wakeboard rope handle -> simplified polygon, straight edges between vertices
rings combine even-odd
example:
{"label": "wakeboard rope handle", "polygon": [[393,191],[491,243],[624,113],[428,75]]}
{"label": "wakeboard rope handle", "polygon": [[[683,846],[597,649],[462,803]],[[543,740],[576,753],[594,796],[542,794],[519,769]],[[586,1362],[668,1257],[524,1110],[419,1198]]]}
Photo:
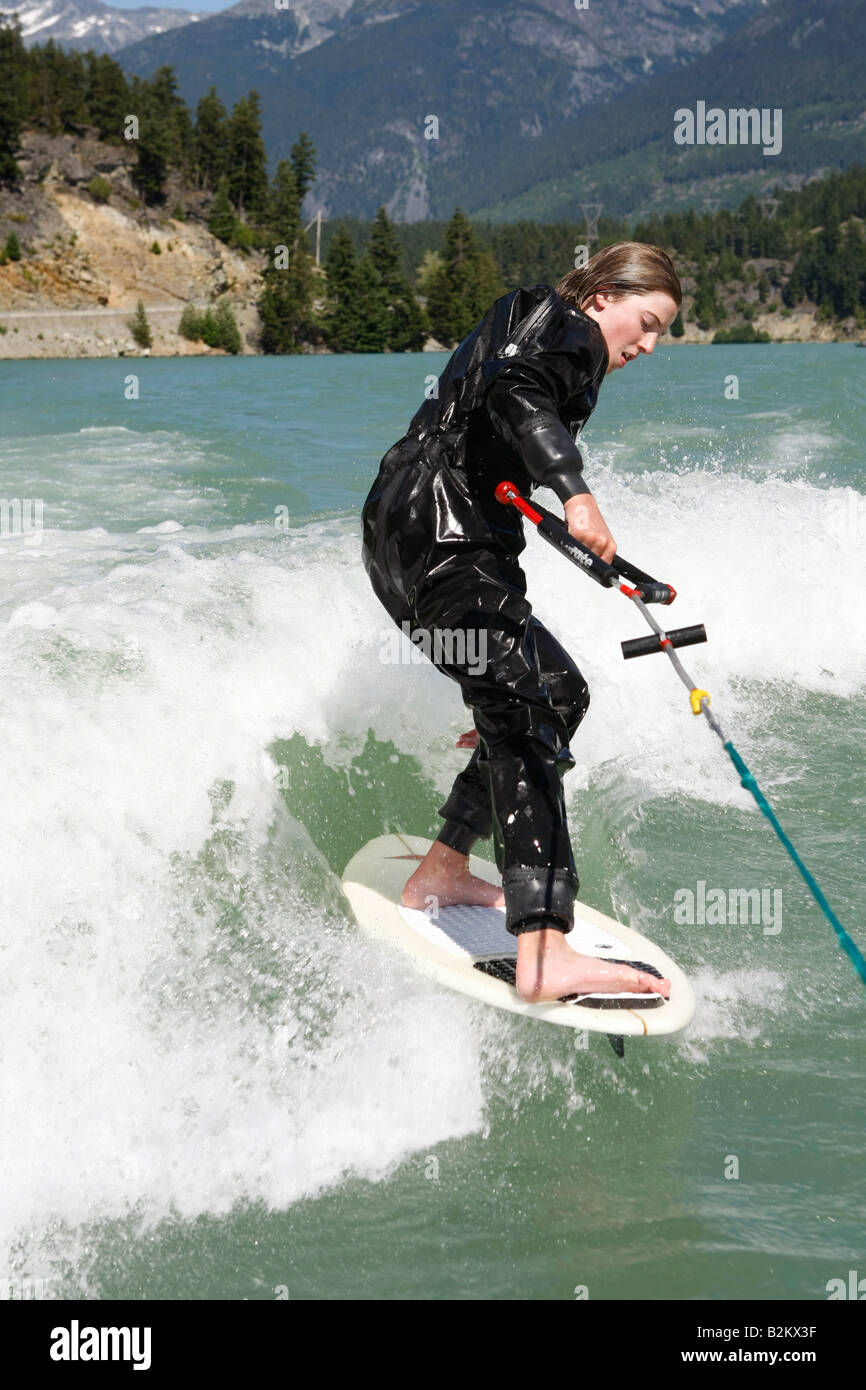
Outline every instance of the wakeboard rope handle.
{"label": "wakeboard rope handle", "polygon": [[[706,635],[703,625],[666,632],[647,609],[646,603],[672,603],[677,593],[671,586],[659,583],[616,555],[610,565],[570,535],[564,522],[542,507],[529,504],[512,483],[503,480],[495,489],[495,497],[504,505],[512,505],[534,524],[545,540],[603,586],[618,588],[641,612],[655,635],[621,642],[624,659],[664,650],[688,690],[692,713],[703,714],[736,768],[742,786],[749,791],[768,820],[833,928],[840,945],[849,957],[862,983],[866,986],[866,960],[833,911],[817,881],[805,865],[740,754],[726,736],[711,710],[709,692],[697,687],[676,655],[674,648],[705,641]],[[630,578],[634,587],[626,582]]]}

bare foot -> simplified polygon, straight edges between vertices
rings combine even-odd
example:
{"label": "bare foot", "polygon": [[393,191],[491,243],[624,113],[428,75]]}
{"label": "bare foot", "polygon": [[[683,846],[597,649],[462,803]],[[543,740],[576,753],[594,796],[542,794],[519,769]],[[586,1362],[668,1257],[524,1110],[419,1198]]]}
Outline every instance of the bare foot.
{"label": "bare foot", "polygon": [[501,888],[471,874],[469,870],[468,857],[435,840],[430,850],[406,883],[401,898],[402,905],[423,910],[429,906],[432,897],[437,908],[458,904],[504,907],[504,894]]}
{"label": "bare foot", "polygon": [[558,999],[570,994],[631,992],[636,993],[657,993],[668,999],[670,992],[670,981],[624,965],[577,953],[566,941],[562,932],[544,928],[537,931],[522,933],[518,936],[518,955],[516,977],[516,987],[522,998],[535,1003]]}

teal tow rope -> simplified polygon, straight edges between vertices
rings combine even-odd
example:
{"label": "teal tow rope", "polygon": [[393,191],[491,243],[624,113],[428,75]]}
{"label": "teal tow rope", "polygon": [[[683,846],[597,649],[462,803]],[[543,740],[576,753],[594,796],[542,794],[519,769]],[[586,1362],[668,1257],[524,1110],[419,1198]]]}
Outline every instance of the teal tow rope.
{"label": "teal tow rope", "polygon": [[866,987],[866,960],[855,943],[839,921],[816,880],[803,862],[749,769],[731,741],[726,738],[718,722],[710,710],[708,693],[697,688],[682,666],[663,630],[648,611],[637,591],[621,586],[643,614],[649,624],[659,637],[661,649],[667,653],[679,675],[689,690],[693,713],[703,713],[725,748],[740,775],[741,785],[750,791],[761,810],[769,820],[778,836],[831,925],[842,948],[850,958],[861,981]]}
{"label": "teal tow rope", "polygon": [[855,943],[839,921],[816,880],[803,862],[758,785],[755,778],[732,743],[728,740],[724,745],[741,777],[741,785],[751,792],[761,810],[769,820],[835,932],[840,945],[850,958],[858,975],[866,986],[866,961]]}

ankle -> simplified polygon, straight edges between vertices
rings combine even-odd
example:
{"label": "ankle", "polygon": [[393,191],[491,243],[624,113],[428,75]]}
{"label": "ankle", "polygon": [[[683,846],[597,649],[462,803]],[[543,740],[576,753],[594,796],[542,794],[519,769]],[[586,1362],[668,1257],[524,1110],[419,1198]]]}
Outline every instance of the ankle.
{"label": "ankle", "polygon": [[463,867],[468,867],[468,855],[449,846],[439,841],[434,841],[423,862],[432,866],[452,871],[458,871]]}
{"label": "ankle", "polygon": [[517,937],[517,957],[518,965],[531,962],[538,963],[557,956],[563,951],[565,932],[561,929],[548,923],[541,923],[537,928],[523,930]]}

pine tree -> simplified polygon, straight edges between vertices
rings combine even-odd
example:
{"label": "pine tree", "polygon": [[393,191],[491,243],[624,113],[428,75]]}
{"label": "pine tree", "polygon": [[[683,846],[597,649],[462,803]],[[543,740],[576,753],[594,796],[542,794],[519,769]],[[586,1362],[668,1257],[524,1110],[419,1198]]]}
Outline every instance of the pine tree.
{"label": "pine tree", "polygon": [[0,183],[17,183],[21,175],[14,157],[19,145],[21,131],[25,117],[25,75],[28,69],[28,55],[21,38],[21,31],[16,18],[13,27],[0,27]]}
{"label": "pine tree", "polygon": [[429,294],[431,282],[443,270],[444,262],[441,254],[438,250],[428,249],[424,253],[422,260],[415,277],[417,288],[420,294],[426,298]]}
{"label": "pine tree", "polygon": [[134,77],[131,98],[132,111],[139,117],[138,160],[132,178],[146,203],[159,203],[163,198],[163,189],[170,165],[177,154],[177,144],[174,123],[175,77],[172,68],[162,67],[150,83]]}
{"label": "pine tree", "polygon": [[472,329],[494,299],[505,292],[490,250],[481,246],[475,228],[458,206],[446,230],[445,266],[450,294],[450,317],[453,340],[460,341]]}
{"label": "pine tree", "polygon": [[326,260],[326,307],[323,317],[323,325],[328,344],[334,351],[353,351],[358,334],[356,264],[353,242],[344,224],[340,224],[331,239]]}
{"label": "pine tree", "polygon": [[241,349],[242,343],[240,332],[234,315],[226,300],[217,305],[214,315],[217,337],[217,345],[233,355],[237,354]]}
{"label": "pine tree", "polygon": [[143,349],[152,347],[152,337],[143,303],[139,298],[134,318],[128,321],[127,325],[132,336],[138,345]]}
{"label": "pine tree", "polygon": [[315,150],[309,135],[302,131],[299,137],[290,150],[290,158],[298,193],[299,206],[302,205],[307,191],[315,179]]}
{"label": "pine tree", "polygon": [[123,70],[118,63],[107,54],[97,56],[90,52],[86,55],[89,63],[87,87],[87,100],[90,122],[98,127],[100,139],[119,144],[123,138],[124,117],[130,112],[130,98],[129,87]]}
{"label": "pine tree", "polygon": [[300,201],[293,167],[289,161],[282,160],[278,163],[273,183],[267,194],[266,226],[269,238],[275,244],[282,244],[291,250],[302,233],[301,219],[299,209]]}
{"label": "pine tree", "polygon": [[301,340],[312,328],[311,302],[314,290],[314,277],[309,247],[301,225],[298,191],[293,168],[289,161],[281,160],[278,164],[273,185],[266,195],[266,234],[269,240],[269,259],[263,273],[264,289],[258,306],[262,324],[262,347],[266,353],[294,353],[301,350]]}
{"label": "pine tree", "polygon": [[372,226],[367,252],[386,290],[395,295],[403,291],[406,282],[403,266],[403,258],[402,249],[393,226],[388,217],[384,206],[380,206]]}
{"label": "pine tree", "polygon": [[426,282],[426,308],[431,334],[437,341],[445,346],[452,346],[457,340],[454,325],[451,294],[445,262],[441,258],[428,276]]}
{"label": "pine tree", "polygon": [[402,248],[393,225],[388,218],[385,207],[381,205],[374,221],[367,249],[367,254],[376,270],[387,297],[389,308],[389,327],[386,344],[390,351],[417,351],[424,345],[424,317],[404,272]]}
{"label": "pine tree", "polygon": [[427,279],[427,311],[431,330],[438,341],[450,346],[461,340],[475,325],[496,298],[506,293],[491,249],[482,246],[475,228],[458,206],[446,229],[445,247],[441,270],[434,271]]}
{"label": "pine tree", "polygon": [[383,352],[387,344],[389,328],[388,299],[387,292],[369,254],[365,253],[357,264],[355,280],[356,289],[355,300],[358,325],[354,350],[360,352]]}
{"label": "pine tree", "polygon": [[229,183],[228,176],[224,175],[220,180],[214,200],[208,218],[208,229],[211,234],[227,244],[231,242],[234,233],[236,222],[235,213],[229,195]]}
{"label": "pine tree", "polygon": [[53,71],[59,88],[58,111],[61,131],[68,130],[88,120],[87,93],[87,65],[85,55],[81,51],[73,50],[67,53],[58,47],[54,56]]}
{"label": "pine tree", "polygon": [[247,97],[240,99],[234,106],[229,122],[229,195],[241,218],[246,215],[255,220],[262,216],[266,207],[268,190],[266,154],[261,135],[258,92],[251,90]]}
{"label": "pine tree", "polygon": [[423,310],[407,285],[407,294],[396,296],[391,307],[391,317],[387,345],[392,352],[414,352],[422,350],[427,334],[427,321]]}
{"label": "pine tree", "polygon": [[188,108],[182,101],[176,109],[174,122],[178,154],[171,162],[180,172],[186,185],[196,184],[196,161],[194,127]]}
{"label": "pine tree", "polygon": [[225,107],[217,95],[215,86],[211,86],[207,94],[198,101],[194,136],[197,177],[197,185],[216,190],[223,174],[227,173],[228,123]]}

